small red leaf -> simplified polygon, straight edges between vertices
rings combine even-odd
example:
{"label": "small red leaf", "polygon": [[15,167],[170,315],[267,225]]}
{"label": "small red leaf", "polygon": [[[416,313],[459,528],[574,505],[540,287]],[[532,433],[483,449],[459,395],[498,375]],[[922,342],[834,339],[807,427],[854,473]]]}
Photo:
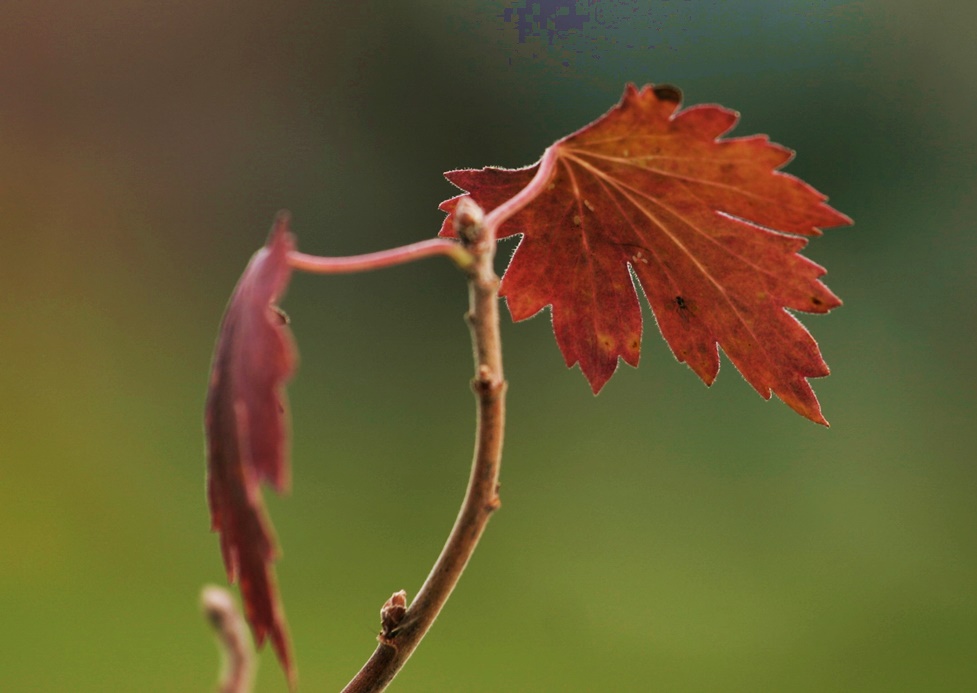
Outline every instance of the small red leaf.
{"label": "small red leaf", "polygon": [[285,316],[275,305],[286,289],[291,272],[286,254],[295,247],[287,215],[279,214],[266,245],[253,256],[238,283],[226,309],[213,360],[205,414],[208,455],[207,489],[213,530],[220,533],[221,552],[230,582],[240,581],[246,615],[259,648],[269,635],[277,656],[293,686],[295,678],[283,610],[278,595],[272,563],[278,556],[277,544],[263,505],[260,482],[268,482],[280,493],[289,487],[288,426],[284,385],[294,372],[297,355]]}
{"label": "small red leaf", "polygon": [[[823,313],[842,303],[818,279],[825,270],[798,254],[807,241],[793,234],[815,236],[824,228],[852,223],[824,202],[826,198],[804,182],[778,170],[792,158],[792,152],[760,136],[718,139],[736,124],[737,113],[711,104],[678,111],[680,96],[674,87],[628,86],[620,103],[598,120],[551,146],[537,165],[515,170],[492,168],[452,171],[445,175],[489,213],[531,184],[536,193],[528,204],[500,225],[496,236],[523,235],[500,286],[514,320],[524,320],[550,305],[556,338],[568,367],[578,362],[596,394],[616,370],[619,358],[635,367],[639,362],[642,322],[633,271],[676,358],[686,363],[709,385],[719,369],[718,343],[750,384],[766,399],[773,392],[802,416],[827,424],[807,379],[829,374],[812,335],[785,309]],[[544,163],[551,172],[546,180],[533,180]],[[462,195],[442,203],[441,209],[451,212]],[[450,214],[440,234],[453,235]]]}

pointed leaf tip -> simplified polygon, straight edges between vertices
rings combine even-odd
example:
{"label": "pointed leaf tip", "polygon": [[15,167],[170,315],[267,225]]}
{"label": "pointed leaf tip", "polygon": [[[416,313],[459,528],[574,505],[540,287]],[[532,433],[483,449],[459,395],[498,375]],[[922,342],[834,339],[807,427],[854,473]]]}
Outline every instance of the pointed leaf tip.
{"label": "pointed leaf tip", "polygon": [[[824,313],[842,303],[819,280],[825,270],[800,255],[808,237],[821,234],[820,229],[849,224],[851,220],[825,203],[826,197],[804,182],[780,171],[794,153],[762,136],[721,139],[738,121],[738,112],[712,104],[680,109],[681,93],[676,87],[628,84],[621,101],[604,116],[551,146],[544,156],[556,158],[552,177],[534,199],[497,229],[497,236],[523,235],[500,286],[514,321],[525,319],[550,306],[556,340],[568,366],[578,363],[596,394],[614,373],[620,359],[635,367],[639,361],[642,321],[634,274],[674,355],[709,385],[718,374],[720,346],[748,382],[765,398],[775,393],[794,410],[813,421],[826,424],[808,378],[827,376],[828,370],[810,333],[786,310]],[[492,168],[448,172],[448,179],[466,192],[440,205],[448,214],[441,234],[450,235],[451,214],[459,198],[468,195],[489,213],[528,186],[538,166],[512,170]]]}
{"label": "pointed leaf tip", "polygon": [[288,286],[291,272],[287,254],[295,247],[287,213],[278,213],[265,246],[254,254],[238,283],[225,310],[213,359],[205,412],[205,428],[207,440],[207,489],[213,530],[220,533],[221,550],[229,580],[239,581],[247,618],[259,648],[268,636],[290,682],[294,684],[295,676],[283,610],[280,602],[272,563],[279,553],[271,524],[265,512],[260,485],[263,480],[282,492],[289,486],[288,417],[284,386],[294,372],[297,355],[287,320],[276,305]]}

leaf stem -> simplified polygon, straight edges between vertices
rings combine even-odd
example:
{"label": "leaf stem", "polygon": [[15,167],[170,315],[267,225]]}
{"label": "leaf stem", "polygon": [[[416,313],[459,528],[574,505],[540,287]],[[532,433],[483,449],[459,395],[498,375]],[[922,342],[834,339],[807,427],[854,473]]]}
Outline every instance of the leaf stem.
{"label": "leaf stem", "polygon": [[540,160],[537,171],[530,183],[514,196],[488,213],[485,218],[484,225],[491,230],[493,237],[497,235],[498,227],[528,204],[540,194],[544,185],[548,182],[552,175],[557,159],[554,145],[546,149]]}
{"label": "leaf stem", "polygon": [[475,364],[475,376],[471,384],[475,394],[477,419],[475,449],[470,478],[464,499],[454,525],[443,549],[422,587],[406,612],[391,611],[396,605],[397,593],[384,606],[383,632],[378,636],[379,646],[342,693],[371,693],[384,690],[406,662],[437,617],[461,576],[493,512],[500,507],[498,484],[504,429],[506,383],[503,376],[499,322],[498,294],[499,280],[493,269],[495,246],[494,229],[483,223],[481,210],[472,202],[471,209],[458,209],[456,224],[468,226],[463,234],[458,228],[465,249],[472,254],[474,261],[466,270],[469,283],[469,309],[465,316],[471,332]]}
{"label": "leaf stem", "polygon": [[463,269],[470,267],[474,261],[473,255],[455,241],[447,239],[431,239],[400,247],[367,254],[344,257],[322,257],[294,251],[289,252],[288,259],[289,263],[294,269],[312,273],[327,274],[352,273],[380,269],[438,255],[447,256]]}

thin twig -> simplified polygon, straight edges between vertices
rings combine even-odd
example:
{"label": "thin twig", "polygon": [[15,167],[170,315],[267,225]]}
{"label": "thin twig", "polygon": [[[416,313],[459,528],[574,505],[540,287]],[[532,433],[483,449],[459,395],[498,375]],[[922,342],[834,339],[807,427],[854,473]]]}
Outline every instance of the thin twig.
{"label": "thin twig", "polygon": [[206,586],[201,593],[201,607],[216,633],[222,660],[222,667],[218,687],[219,693],[251,693],[255,668],[253,651],[250,645],[246,626],[230,592],[223,588],[215,586]]}
{"label": "thin twig", "polygon": [[469,282],[469,309],[466,318],[471,331],[475,361],[475,377],[471,383],[476,397],[477,419],[475,452],[467,491],[453,528],[438,559],[410,607],[402,614],[391,611],[399,605],[398,593],[385,605],[383,631],[378,637],[379,645],[369,660],[344,689],[343,693],[364,693],[382,691],[407,661],[438,615],[461,576],[493,512],[499,507],[498,482],[503,440],[506,384],[503,375],[499,326],[498,297],[499,280],[493,269],[495,245],[494,229],[484,224],[481,210],[466,197],[455,211],[458,235],[476,260],[467,271]]}

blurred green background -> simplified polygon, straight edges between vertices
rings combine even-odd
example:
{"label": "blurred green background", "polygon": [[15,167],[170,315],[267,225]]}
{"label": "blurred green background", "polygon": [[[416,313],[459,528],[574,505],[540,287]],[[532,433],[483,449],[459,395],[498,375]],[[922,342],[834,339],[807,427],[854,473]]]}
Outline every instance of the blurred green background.
{"label": "blurred green background", "polygon": [[[977,4],[957,1],[576,2],[588,21],[573,29],[555,1],[269,2],[4,0],[0,19],[0,691],[207,691],[216,677],[217,653],[196,605],[201,586],[224,579],[205,504],[202,409],[211,352],[225,300],[279,208],[290,208],[302,250],[334,255],[364,252],[431,237],[442,221],[436,204],[455,193],[440,172],[465,166],[530,164],[553,140],[593,120],[618,100],[626,81],[678,84],[687,103],[718,102],[743,112],[736,134],[765,133],[800,153],[787,170],[813,184],[857,222],[813,241],[806,254],[830,269],[825,281],[847,304],[828,317],[805,316],[834,374],[814,383],[832,428],[823,429],[756,395],[727,362],[711,390],[674,359],[650,322],[640,370],[624,367],[596,399],[579,373],[565,370],[546,317],[503,327],[510,400],[502,504],[454,597],[392,691],[977,691],[977,495],[974,346],[977,320]],[[473,427],[464,278],[445,261],[432,260],[367,276],[296,277],[285,301],[303,358],[292,387],[294,491],[268,502],[285,553],[278,570],[304,691],[339,690],[373,649],[380,605],[397,588],[415,593],[446,537],[467,480]],[[284,678],[266,651],[256,690],[284,691]]]}

